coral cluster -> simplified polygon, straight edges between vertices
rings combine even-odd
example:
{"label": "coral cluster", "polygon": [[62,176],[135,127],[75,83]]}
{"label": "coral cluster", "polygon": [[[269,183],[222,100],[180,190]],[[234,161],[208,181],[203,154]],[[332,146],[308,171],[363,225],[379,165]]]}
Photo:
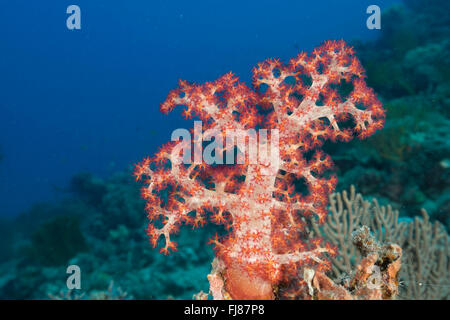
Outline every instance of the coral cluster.
{"label": "coral cluster", "polygon": [[390,299],[395,298],[398,294],[398,276],[401,266],[402,249],[397,245],[391,244],[382,246],[375,239],[367,226],[364,226],[354,232],[352,239],[355,246],[360,252],[363,257],[360,263],[352,273],[347,278],[343,280],[340,286],[323,273],[317,271],[311,278],[311,283],[307,284],[315,289],[312,293],[313,297],[320,300],[352,300],[356,299],[371,300]]}
{"label": "coral cluster", "polygon": [[[213,222],[225,225],[230,232],[222,240],[217,237],[211,241],[215,246],[218,263],[224,265],[223,274],[227,293],[234,299],[274,299],[276,289],[281,283],[304,282],[298,279],[299,268],[310,268],[322,273],[331,268],[327,256],[336,256],[336,248],[319,238],[304,241],[305,221],[313,219],[321,223],[326,219],[328,195],[334,190],[338,178],[331,172],[332,160],[320,148],[325,140],[349,141],[356,135],[363,139],[384,126],[384,110],[375,94],[364,82],[364,71],[352,49],[342,41],[328,41],[308,55],[303,52],[285,64],[276,59],[269,59],[257,65],[253,70],[253,91],[230,73],[213,82],[198,85],[180,81],[180,87],[170,92],[166,100],[161,106],[161,111],[167,113],[178,105],[188,106],[183,115],[190,117],[195,114],[203,121],[205,129],[213,129],[225,135],[234,130],[244,131],[258,127],[268,129],[271,137],[269,148],[271,152],[264,163],[245,162],[237,165],[208,164],[194,160],[186,165],[182,147],[194,145],[199,141],[171,143],[164,146],[152,159],[148,158],[136,166],[135,177],[147,183],[142,189],[142,197],[147,200],[147,210],[150,221],[147,231],[153,245],[157,245],[161,237],[166,241],[160,251],[166,253],[177,248],[170,235],[177,232],[180,225],[186,223],[196,227],[205,224],[208,212]],[[279,139],[279,148],[274,152],[274,136]],[[307,193],[299,192],[298,187],[302,181]],[[218,147],[214,152],[221,155],[226,149]],[[345,93],[344,84],[352,89]],[[247,150],[239,150],[245,155]]]}
{"label": "coral cluster", "polygon": [[436,221],[432,224],[425,210],[422,210],[422,218],[416,217],[412,220],[399,219],[399,212],[389,206],[381,206],[376,199],[369,201],[363,199],[362,195],[356,192],[355,187],[351,186],[350,190],[330,195],[330,212],[325,223],[321,227],[316,224],[312,226],[314,236],[320,235],[338,246],[339,256],[332,258],[332,278],[339,282],[346,283],[349,276],[355,268],[357,263],[365,254],[356,249],[355,242],[355,237],[364,225],[370,226],[374,236],[372,244],[382,243],[394,242],[403,249],[402,266],[399,276],[399,299],[448,299],[450,294],[450,252],[448,244],[448,236],[443,225]]}
{"label": "coral cluster", "polygon": [[355,183],[358,191],[366,195],[371,195],[381,200],[386,197],[392,206],[412,217],[419,213],[422,208],[426,209],[431,220],[439,220],[449,231],[450,227],[450,168],[449,164],[450,144],[450,42],[450,19],[443,12],[450,11],[450,2],[435,0],[406,0],[386,9],[382,15],[383,26],[379,37],[374,41],[354,44],[367,75],[367,84],[376,91],[384,106],[387,120],[384,129],[360,144],[346,144],[330,153],[339,171],[340,185],[344,189]]}

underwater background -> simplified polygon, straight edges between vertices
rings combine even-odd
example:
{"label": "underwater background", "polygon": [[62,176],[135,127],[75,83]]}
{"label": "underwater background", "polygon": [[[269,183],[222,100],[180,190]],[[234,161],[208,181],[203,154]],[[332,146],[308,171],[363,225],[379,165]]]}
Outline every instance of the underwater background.
{"label": "underwater background", "polygon": [[[201,290],[208,292],[208,275],[214,251],[205,243],[219,228],[213,225],[194,230],[184,226],[178,237],[179,251],[168,256],[162,255],[149,244],[145,230],[147,219],[139,188],[132,175],[133,165],[168,141],[174,128],[192,128],[192,121],[183,120],[180,109],[167,116],[159,112],[159,106],[180,78],[195,82],[211,81],[231,70],[244,82],[249,83],[253,66],[269,57],[278,57],[285,61],[302,51],[309,51],[328,39],[344,39],[353,46],[367,73],[367,83],[378,95],[387,111],[385,128],[368,139],[344,144],[326,144],[326,151],[332,156],[339,179],[337,193],[352,186],[367,199],[375,199],[399,212],[399,221],[411,224],[426,211],[430,220],[440,231],[438,240],[428,239],[433,246],[428,259],[434,272],[432,282],[424,270],[418,275],[403,274],[400,299],[448,299],[450,290],[448,236],[450,225],[450,16],[450,2],[434,0],[320,1],[284,1],[275,5],[273,1],[132,1],[80,1],[76,3],[82,10],[81,30],[68,30],[66,8],[73,3],[58,0],[39,3],[16,1],[1,5],[0,16],[0,299],[50,299],[66,293],[66,268],[71,263],[82,268],[82,288],[70,297],[98,299],[188,299]],[[382,8],[381,30],[368,30],[366,8],[374,3]],[[409,290],[420,282],[422,292]]]}

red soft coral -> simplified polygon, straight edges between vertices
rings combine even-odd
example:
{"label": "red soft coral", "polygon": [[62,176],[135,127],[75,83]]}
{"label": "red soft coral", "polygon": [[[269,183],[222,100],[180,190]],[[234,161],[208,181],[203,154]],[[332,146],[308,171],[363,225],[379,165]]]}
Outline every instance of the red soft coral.
{"label": "red soft coral", "polygon": [[[259,149],[260,161],[263,157],[269,164],[255,163],[246,159],[240,164],[228,165],[218,164],[210,165],[196,161],[189,164],[183,163],[182,147],[191,147],[191,142],[172,142],[162,147],[152,160],[146,159],[136,166],[135,176],[148,184],[142,190],[142,197],[148,201],[147,210],[150,223],[147,231],[153,245],[163,236],[166,242],[161,251],[167,253],[177,247],[169,236],[178,231],[179,224],[186,223],[198,227],[206,223],[208,213],[214,223],[223,224],[230,230],[224,239],[213,238],[217,257],[223,265],[226,289],[232,298],[273,298],[273,286],[297,276],[299,268],[306,266],[324,272],[330,267],[326,256],[336,254],[335,248],[319,239],[305,241],[301,237],[307,219],[315,219],[322,223],[327,213],[327,197],[334,189],[337,182],[336,174],[331,173],[332,161],[320,148],[326,139],[348,141],[355,136],[365,139],[383,126],[385,112],[375,94],[364,82],[364,72],[352,49],[342,41],[327,41],[309,55],[302,53],[285,64],[276,59],[269,59],[257,65],[253,70],[253,90],[238,81],[237,77],[230,72],[217,80],[198,85],[180,81],[179,88],[171,91],[161,107],[161,112],[168,113],[178,105],[185,105],[184,117],[196,116],[202,120],[204,129],[214,129],[220,137],[229,136],[229,132],[238,132],[237,137],[251,142],[250,137],[241,134],[256,127],[268,129],[269,142],[264,146],[277,151],[265,156]],[[200,148],[204,134],[196,137],[192,144]],[[162,221],[163,226],[159,229],[153,224],[154,219]],[[218,146],[216,155],[230,149]],[[302,181],[307,191],[302,193],[299,189]]]}

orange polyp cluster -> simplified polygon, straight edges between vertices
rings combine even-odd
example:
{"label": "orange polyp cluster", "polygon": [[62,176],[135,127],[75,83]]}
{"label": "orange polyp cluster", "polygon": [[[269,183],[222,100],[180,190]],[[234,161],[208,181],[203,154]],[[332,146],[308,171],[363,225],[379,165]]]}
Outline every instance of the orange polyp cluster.
{"label": "orange polyp cluster", "polygon": [[[327,255],[336,255],[336,248],[320,239],[308,240],[303,236],[306,219],[313,219],[322,224],[327,214],[327,199],[337,184],[337,176],[331,173],[333,160],[320,149],[326,139],[348,141],[356,135],[363,139],[382,127],[385,113],[375,94],[364,82],[364,71],[353,50],[342,41],[328,41],[308,55],[302,52],[286,64],[277,59],[269,59],[257,65],[253,70],[253,89],[238,81],[237,77],[230,72],[215,81],[202,84],[191,84],[185,81],[179,81],[179,88],[171,91],[161,106],[162,113],[168,113],[178,105],[186,106],[184,117],[196,116],[203,121],[203,130],[215,128],[225,135],[227,130],[248,130],[256,127],[279,131],[279,161],[270,173],[263,171],[263,165],[246,160],[244,164],[234,165],[183,164],[177,146],[180,142],[166,144],[151,160],[147,158],[136,166],[134,175],[146,183],[142,190],[142,196],[148,203],[146,208],[150,222],[147,232],[154,247],[162,237],[166,243],[160,251],[166,254],[177,249],[170,235],[178,231],[178,226],[184,223],[197,227],[204,225],[208,219],[214,223],[226,225],[229,234],[222,239],[216,236],[211,242],[215,247],[217,257],[225,266],[224,278],[226,289],[232,298],[273,298],[272,287],[280,282],[299,277],[299,270],[303,267],[327,270],[330,264]],[[342,82],[351,83],[352,91],[344,97],[338,89]],[[295,184],[297,179],[303,179],[308,192],[304,194],[297,192]],[[340,124],[351,119],[354,124],[353,128],[340,129]],[[163,226],[157,229],[153,222],[160,219]],[[313,155],[305,160],[308,152]]]}

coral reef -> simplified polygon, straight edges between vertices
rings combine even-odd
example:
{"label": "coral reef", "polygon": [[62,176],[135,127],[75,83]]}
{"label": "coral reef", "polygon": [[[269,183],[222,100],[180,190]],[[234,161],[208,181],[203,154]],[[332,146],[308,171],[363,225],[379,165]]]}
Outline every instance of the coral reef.
{"label": "coral reef", "polygon": [[356,299],[371,300],[383,300],[396,298],[398,294],[398,274],[402,265],[401,263],[402,249],[397,245],[391,244],[382,246],[372,236],[367,226],[364,226],[354,232],[352,237],[353,243],[363,257],[359,265],[343,280],[341,285],[338,285],[322,272],[317,272],[311,276],[311,280],[308,284],[309,288],[314,288],[311,293],[315,299],[324,300],[352,300]]}
{"label": "coral reef", "polygon": [[[311,300],[370,300],[393,299],[398,295],[398,276],[401,266],[402,249],[397,245],[380,245],[373,237],[366,226],[354,233],[353,239],[355,247],[360,251],[363,257],[360,263],[346,279],[340,283],[333,280],[322,270],[305,267],[302,271],[303,275],[302,285],[298,285],[287,287],[280,286],[276,292],[277,298]],[[230,300],[234,297],[227,292],[225,281],[226,268],[222,261],[216,258],[212,264],[212,272],[207,276],[210,283],[210,293],[214,300]],[[207,294],[201,292],[193,297],[196,299],[207,299]]]}
{"label": "coral reef", "polygon": [[425,210],[422,210],[423,218],[415,217],[414,221],[410,222],[407,239],[405,241],[405,251],[408,253],[405,260],[406,264],[404,275],[406,289],[403,297],[407,299],[444,299],[448,300],[450,296],[450,253],[448,243],[448,235],[443,228],[438,222],[430,223],[429,218]]}
{"label": "coral reef", "polygon": [[361,54],[362,63],[367,67],[368,79],[368,84],[372,86],[386,98],[395,98],[420,94],[433,95],[439,99],[440,105],[435,107],[448,114],[445,109],[448,105],[448,98],[441,94],[448,90],[449,82],[448,72],[450,65],[450,57],[448,49],[449,43],[448,38],[450,21],[441,13],[449,9],[449,4],[438,1],[432,1],[418,0],[414,5],[411,1],[391,7],[383,13],[383,26],[381,37],[376,41],[357,45],[358,50]]}
{"label": "coral reef", "polygon": [[[107,290],[101,291],[95,291],[91,293],[87,296],[88,300],[123,300],[130,299],[133,297],[129,297],[127,292],[123,291],[120,287],[116,287],[113,280],[111,280]],[[60,291],[59,295],[54,295],[50,293],[48,295],[51,300],[83,300],[86,296],[84,292],[80,294],[73,294],[73,290],[68,290],[66,291]]]}
{"label": "coral reef", "polygon": [[[308,55],[303,52],[285,64],[271,58],[259,64],[253,70],[254,92],[230,73],[213,82],[197,85],[180,80],[180,87],[170,92],[165,102],[161,104],[161,112],[169,113],[177,105],[187,105],[184,115],[189,119],[194,113],[204,122],[205,128],[217,132],[219,138],[237,132],[236,139],[249,139],[249,145],[258,143],[247,136],[248,130],[259,126],[270,130],[271,140],[269,144],[270,153],[261,162],[261,150],[258,164],[246,158],[244,164],[223,165],[220,160],[210,164],[189,157],[186,162],[184,149],[191,148],[192,140],[166,144],[152,159],[148,158],[135,167],[136,180],[143,180],[147,184],[142,189],[150,222],[147,231],[153,246],[157,246],[160,237],[164,238],[163,254],[176,249],[176,243],[171,240],[170,235],[177,232],[180,224],[204,225],[207,212],[212,212],[212,221],[226,226],[230,231],[223,239],[215,238],[211,242],[215,244],[216,256],[225,267],[223,271],[226,289],[233,299],[274,299],[274,289],[285,282],[298,281],[298,268],[310,268],[325,272],[329,267],[326,255],[336,255],[334,247],[318,238],[305,242],[300,238],[305,226],[301,217],[323,221],[326,215],[327,196],[334,190],[337,179],[330,171],[332,167],[331,158],[319,150],[325,140],[349,141],[356,135],[365,139],[383,126],[384,111],[375,94],[364,82],[364,72],[352,49],[342,41],[328,41]],[[308,195],[303,195],[296,190],[296,181],[304,180]],[[223,145],[215,148],[216,156],[225,152]],[[342,83],[347,83],[351,90],[344,94]],[[241,144],[239,152],[250,154]],[[260,112],[258,107],[264,108],[265,113]]]}
{"label": "coral reef", "polygon": [[376,41],[364,42],[354,42],[360,60],[367,72],[367,83],[377,92],[387,111],[385,128],[368,139],[364,144],[354,142],[328,152],[335,161],[340,181],[340,191],[355,183],[359,192],[389,201],[395,209],[402,207],[407,215],[414,216],[422,208],[426,209],[431,219],[440,221],[449,231],[450,225],[450,201],[449,197],[450,175],[450,168],[447,164],[450,152],[450,94],[450,63],[449,46],[450,22],[447,16],[441,13],[449,9],[449,3],[440,1],[415,0],[397,4],[383,13],[383,26],[380,37]]}
{"label": "coral reef", "polygon": [[[381,35],[377,41],[354,44],[367,75],[367,85],[375,89],[387,112],[385,127],[362,142],[355,139],[346,143],[324,143],[321,148],[333,159],[335,171],[339,178],[338,192],[331,195],[328,215],[323,226],[313,225],[309,218],[302,219],[304,242],[308,243],[307,237],[318,238],[317,234],[337,247],[338,255],[326,257],[330,260],[330,271],[320,272],[314,268],[298,268],[299,274],[305,281],[300,288],[297,283],[280,288],[273,294],[278,298],[284,293],[285,297],[310,299],[343,297],[352,298],[359,288],[363,288],[378,275],[391,280],[383,267],[384,251],[359,250],[353,240],[363,225],[368,226],[375,239],[368,242],[373,249],[395,243],[402,248],[401,267],[398,277],[398,299],[449,299],[448,238],[443,225],[450,230],[450,132],[449,29],[448,2],[437,0],[404,0],[405,5],[398,5],[383,13]],[[80,265],[82,272],[82,290],[70,292],[70,299],[89,299],[93,293],[104,292],[112,280],[129,294],[125,298],[148,299],[191,299],[194,292],[200,292],[195,298],[206,299],[209,286],[213,296],[229,300],[230,294],[221,291],[225,283],[221,273],[213,272],[207,280],[214,254],[211,247],[204,245],[215,232],[225,236],[230,230],[212,224],[193,230],[185,226],[180,226],[180,233],[169,237],[180,244],[176,254],[163,256],[149,246],[145,233],[146,217],[142,213],[145,207],[137,185],[127,170],[102,179],[88,173],[80,173],[73,178],[62,202],[37,204],[15,219],[0,221],[2,240],[0,247],[0,299],[49,299],[48,294],[65,299],[67,292],[59,296],[67,277],[65,266],[44,266],[26,256],[24,248],[31,246],[31,236],[46,222],[58,216],[77,216],[80,220],[80,228],[89,251],[73,253],[68,263]],[[309,195],[303,179],[293,179],[294,190],[305,196]],[[335,87],[346,98],[353,86],[346,82]],[[274,111],[262,104],[258,114],[269,114]],[[365,274],[368,278],[361,283],[351,280]],[[262,84],[259,93],[266,94],[269,86]],[[310,86],[312,78],[302,76],[302,80]],[[220,270],[220,260],[215,259],[214,270]],[[303,94],[292,94],[292,98],[302,100]],[[229,97],[218,95],[222,105]],[[353,183],[364,198],[350,188]],[[208,214],[215,216],[219,211],[206,210]],[[285,84],[290,85],[294,79],[288,78]],[[228,212],[223,212],[223,218],[229,218]],[[384,298],[389,298],[389,292],[385,290]],[[281,74],[276,69],[275,80]],[[321,97],[316,105],[324,104]],[[310,152],[304,155],[310,161]],[[248,114],[243,119],[252,120]],[[200,86],[187,85],[194,89]]]}
{"label": "coral reef", "polygon": [[399,212],[389,206],[380,206],[376,198],[371,201],[364,200],[361,194],[356,193],[355,187],[351,186],[350,190],[330,195],[330,213],[324,226],[312,225],[313,233],[321,235],[338,247],[339,255],[332,259],[332,277],[339,282],[345,282],[347,278],[363,255],[354,247],[355,233],[359,232],[361,227],[365,225],[370,226],[374,236],[374,242],[396,242],[403,250],[403,261],[400,276],[400,287],[399,298],[404,299],[448,299],[450,292],[450,253],[448,245],[448,235],[442,225],[438,222],[431,223],[425,210],[422,210],[422,218],[416,217],[412,220],[399,219]]}
{"label": "coral reef", "polygon": [[[139,196],[139,190],[130,176],[130,172],[124,172],[101,182],[109,190],[127,190],[127,201],[136,205],[137,211],[127,213],[141,219],[140,226],[135,228],[122,223],[124,221],[110,221],[112,234],[104,238],[105,231],[98,235],[99,226],[98,222],[108,218],[107,202],[95,205],[95,209],[86,204],[81,205],[77,197],[65,200],[60,204],[42,206],[40,210],[47,210],[51,213],[38,213],[34,210],[38,216],[47,216],[63,205],[80,209],[88,214],[82,219],[81,228],[89,247],[89,251],[76,254],[68,263],[79,265],[82,271],[82,289],[71,292],[72,300],[84,293],[81,299],[89,299],[92,293],[104,291],[113,279],[117,285],[125,289],[128,294],[125,298],[148,299],[191,299],[194,292],[208,292],[209,284],[206,276],[210,271],[214,252],[205,245],[214,232],[221,232],[211,224],[201,229],[180,228],[180,234],[174,236],[180,244],[178,253],[167,256],[160,255],[156,250],[152,250],[145,235],[145,217],[142,213],[144,205]],[[335,193],[330,198],[329,213],[322,229],[329,228],[342,235],[342,239],[328,237],[324,232],[323,236],[338,247],[339,254],[331,261],[332,269],[325,274],[336,285],[343,286],[347,291],[352,292],[352,287],[346,287],[352,274],[351,270],[356,270],[363,257],[353,244],[352,233],[364,225],[369,225],[378,243],[397,243],[403,247],[402,265],[399,277],[399,299],[448,299],[448,272],[444,267],[448,260],[448,251],[442,250],[445,246],[445,232],[438,223],[418,218],[418,226],[423,226],[425,233],[420,232],[419,239],[433,230],[438,231],[435,237],[427,237],[427,244],[423,245],[428,251],[421,249],[417,252],[422,254],[420,262],[416,262],[414,252],[416,247],[405,244],[410,226],[414,226],[411,235],[416,236],[414,219],[399,217],[398,211],[380,205],[373,200],[369,201],[365,200],[354,189],[344,193]],[[49,294],[60,298],[60,290],[65,287],[66,276],[65,267],[59,266],[44,267],[32,262],[23,263],[23,252],[16,249],[14,259],[0,264],[0,299],[47,299]],[[15,233],[14,237],[18,243],[30,243]],[[8,224],[9,231],[16,229],[13,221]],[[342,227],[339,232],[334,229],[332,222]],[[221,278],[210,278],[210,282],[216,279],[219,288]],[[311,238],[317,238],[313,233],[314,228],[311,224]],[[374,217],[382,218],[380,225]],[[416,272],[418,274],[412,277],[407,274]],[[445,262],[438,265],[439,257]],[[208,296],[203,293],[200,297],[204,299]],[[310,292],[307,284],[304,292]],[[97,177],[86,177],[98,181]],[[419,274],[418,264],[422,266]],[[34,220],[30,217],[28,212],[27,219]],[[434,230],[436,224],[441,227]],[[311,298],[310,294],[304,298]]]}
{"label": "coral reef", "polygon": [[31,245],[25,249],[27,257],[32,261],[38,264],[47,266],[58,265],[63,265],[67,263],[69,259],[78,253],[87,250],[86,240],[81,232],[79,218],[71,216],[63,216],[59,217],[56,217],[45,223],[31,236]]}
{"label": "coral reef", "polygon": [[[100,179],[94,176],[83,174],[81,178],[87,180],[80,183],[81,188],[60,203],[40,205],[9,223],[8,227],[13,233],[15,244],[12,258],[0,264],[0,299],[49,299],[48,294],[59,296],[61,288],[65,288],[67,276],[65,266],[44,266],[26,256],[23,248],[31,246],[31,236],[42,224],[41,220],[50,221],[60,215],[73,214],[77,213],[81,222],[80,227],[89,251],[73,253],[67,264],[79,265],[82,273],[81,290],[75,290],[71,293],[72,298],[85,292],[83,299],[89,299],[93,293],[105,291],[112,279],[117,286],[124,288],[128,294],[126,298],[145,299],[166,299],[171,296],[177,299],[192,299],[192,293],[208,289],[208,282],[206,276],[210,269],[209,264],[213,257],[212,249],[204,250],[209,237],[220,230],[214,229],[210,226],[194,232],[188,228],[183,228],[183,232],[175,238],[185,245],[173,256],[165,257],[150,248],[145,232],[146,218],[142,214],[144,203],[139,194],[139,190],[131,176],[131,170],[115,174],[107,179]],[[84,194],[90,190],[93,184],[106,191],[102,196],[103,201],[92,203]],[[116,196],[115,202],[108,201]],[[122,218],[128,215],[129,221]],[[119,202],[124,205],[115,207]]]}
{"label": "coral reef", "polygon": [[14,251],[14,233],[12,229],[12,223],[11,219],[0,218],[0,233],[2,236],[2,240],[0,243],[0,263],[7,261],[13,257]]}

